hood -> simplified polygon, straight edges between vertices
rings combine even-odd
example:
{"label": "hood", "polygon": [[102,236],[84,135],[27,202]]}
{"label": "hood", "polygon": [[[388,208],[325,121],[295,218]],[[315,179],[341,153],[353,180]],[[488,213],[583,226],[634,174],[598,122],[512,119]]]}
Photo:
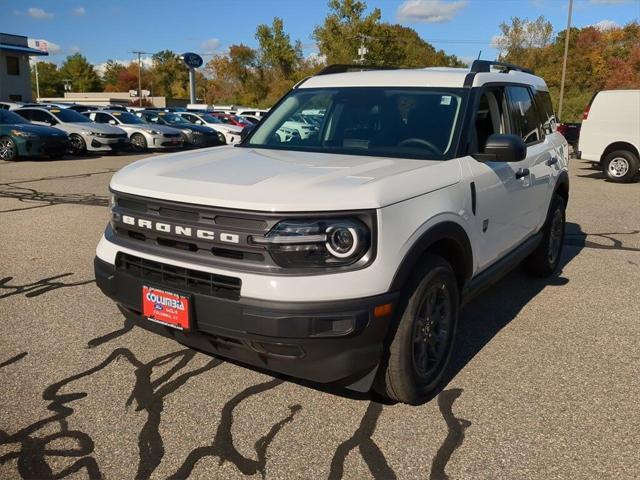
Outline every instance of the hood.
{"label": "hood", "polygon": [[123,130],[117,127],[107,124],[101,124],[92,122],[84,123],[65,122],[63,123],[59,123],[60,128],[71,131],[76,132],[87,131],[103,133],[108,134],[126,134]]}
{"label": "hood", "polygon": [[180,130],[175,128],[159,124],[143,124],[130,124],[124,125],[128,127],[149,132],[153,130],[165,134],[180,134],[181,132]]}
{"label": "hood", "polygon": [[243,129],[244,128],[239,126],[228,124],[208,124],[210,127],[220,131],[225,132],[240,133]]}
{"label": "hood", "polygon": [[8,126],[12,129],[23,131],[35,134],[42,136],[50,136],[67,137],[67,134],[63,131],[59,129],[52,127],[38,125],[32,124],[12,124]]}
{"label": "hood", "polygon": [[213,129],[209,127],[201,125],[193,124],[175,124],[170,126],[173,128],[177,128],[180,129],[189,130],[202,133],[213,133]]}
{"label": "hood", "polygon": [[461,179],[460,163],[456,160],[444,161],[418,160],[273,150],[226,146],[172,154],[141,160],[122,169],[114,175],[110,184],[113,190],[131,194],[186,203],[239,209],[276,212],[314,211],[330,211],[378,208],[455,184]]}

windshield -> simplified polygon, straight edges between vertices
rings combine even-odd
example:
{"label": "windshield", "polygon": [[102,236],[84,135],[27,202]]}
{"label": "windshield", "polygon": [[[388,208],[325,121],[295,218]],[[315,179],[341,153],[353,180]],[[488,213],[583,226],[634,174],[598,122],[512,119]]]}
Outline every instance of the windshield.
{"label": "windshield", "polygon": [[190,124],[190,122],[179,115],[172,113],[160,112],[158,115],[165,121],[168,123],[173,124]]}
{"label": "windshield", "polygon": [[49,112],[57,118],[60,122],[67,123],[89,123],[92,121],[81,114],[73,110],[69,109],[50,109]]}
{"label": "windshield", "polygon": [[210,114],[200,114],[201,119],[207,123],[219,124],[223,123],[220,119]]}
{"label": "windshield", "polygon": [[319,152],[434,159],[452,158],[455,153],[455,139],[461,123],[462,106],[466,97],[465,90],[456,88],[378,87],[339,87],[341,88],[294,89],[263,122],[256,127],[245,146]]}
{"label": "windshield", "polygon": [[121,123],[126,124],[144,124],[144,122],[138,117],[128,112],[111,112],[111,114],[117,118]]}
{"label": "windshield", "polygon": [[0,124],[24,124],[29,122],[19,115],[13,112],[6,110],[0,110]]}

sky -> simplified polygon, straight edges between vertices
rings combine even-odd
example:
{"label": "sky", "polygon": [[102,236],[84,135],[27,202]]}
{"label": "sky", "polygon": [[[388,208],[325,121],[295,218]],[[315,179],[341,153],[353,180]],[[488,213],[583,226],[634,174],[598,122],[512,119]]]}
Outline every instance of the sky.
{"label": "sky", "polygon": [[[271,22],[274,16],[283,17],[285,28],[293,40],[301,40],[305,55],[314,55],[318,51],[311,36],[315,25],[321,24],[328,11],[327,0],[107,0],[0,0],[0,32],[27,36],[31,39],[46,40],[50,46],[50,56],[45,59],[60,64],[68,54],[80,52],[97,66],[110,59],[129,63],[135,50],[152,53],[167,48],[179,53],[190,51],[203,54],[205,63],[211,54],[224,52],[229,45],[241,43],[256,47],[255,32],[257,25]],[[369,9],[381,8],[383,21],[401,24],[415,29],[422,38],[435,46],[468,61],[477,57],[481,49],[483,59],[494,59],[497,53],[491,42],[500,33],[499,24],[515,16],[532,19],[542,15],[552,22],[555,32],[566,27],[569,0],[366,0]],[[574,0],[573,25],[580,27],[597,24],[603,28],[640,20],[640,0]]]}

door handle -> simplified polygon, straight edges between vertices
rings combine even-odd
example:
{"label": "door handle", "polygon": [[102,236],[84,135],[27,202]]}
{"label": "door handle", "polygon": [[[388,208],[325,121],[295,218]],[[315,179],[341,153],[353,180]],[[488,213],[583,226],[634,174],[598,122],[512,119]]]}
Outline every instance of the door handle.
{"label": "door handle", "polygon": [[530,174],[530,172],[528,168],[521,168],[515,173],[515,177],[516,179],[520,179]]}
{"label": "door handle", "polygon": [[553,165],[558,163],[558,158],[554,156],[551,157],[551,158],[546,161],[546,165],[549,166]]}

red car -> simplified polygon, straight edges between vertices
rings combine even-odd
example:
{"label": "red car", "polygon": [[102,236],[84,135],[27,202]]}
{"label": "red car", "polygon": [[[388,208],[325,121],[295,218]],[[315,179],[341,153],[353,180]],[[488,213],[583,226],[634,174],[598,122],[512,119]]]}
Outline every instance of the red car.
{"label": "red car", "polygon": [[216,117],[220,119],[224,123],[234,125],[241,127],[245,127],[248,126],[253,125],[251,122],[236,115],[221,113],[213,113]]}

